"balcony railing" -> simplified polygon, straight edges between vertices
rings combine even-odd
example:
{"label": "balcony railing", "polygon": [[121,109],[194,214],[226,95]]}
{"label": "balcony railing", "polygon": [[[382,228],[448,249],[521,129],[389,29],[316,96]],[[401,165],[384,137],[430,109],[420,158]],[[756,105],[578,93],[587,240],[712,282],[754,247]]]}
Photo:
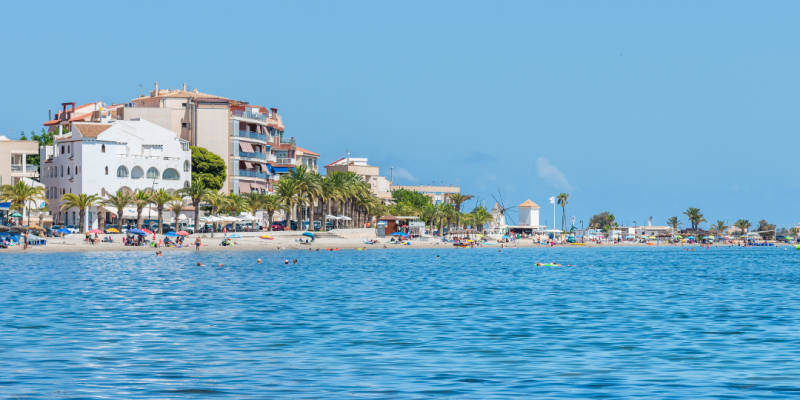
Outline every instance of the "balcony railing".
{"label": "balcony railing", "polygon": [[280,140],[280,144],[290,144],[294,145],[295,143],[295,139],[293,138],[286,139],[282,138]]}
{"label": "balcony railing", "polygon": [[236,136],[265,141],[267,140],[267,136],[264,134],[260,134],[255,132],[245,131],[240,130]]}
{"label": "balcony railing", "polygon": [[290,158],[276,158],[276,163],[279,164],[289,164],[294,165],[294,159]]}
{"label": "balcony railing", "polygon": [[237,174],[238,176],[249,177],[253,177],[258,178],[265,179],[267,178],[267,174],[263,172],[254,171],[240,170]]}
{"label": "balcony railing", "polygon": [[267,155],[265,153],[251,152],[247,152],[239,151],[239,156],[242,157],[250,158],[263,159],[265,160]]}
{"label": "balcony railing", "polygon": [[34,173],[38,172],[38,166],[34,165],[24,165],[24,171],[23,168],[23,164],[12,164],[11,168],[12,172],[19,172]]}
{"label": "balcony railing", "polygon": [[235,116],[247,118],[254,119],[267,122],[266,121],[267,119],[271,119],[265,114],[258,113],[254,113],[247,111],[233,110],[232,113]]}

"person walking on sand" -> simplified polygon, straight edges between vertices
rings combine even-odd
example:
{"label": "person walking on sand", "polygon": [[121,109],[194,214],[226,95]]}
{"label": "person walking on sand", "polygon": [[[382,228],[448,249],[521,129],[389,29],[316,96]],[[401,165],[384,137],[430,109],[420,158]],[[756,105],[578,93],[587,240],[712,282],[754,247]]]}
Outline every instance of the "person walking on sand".
{"label": "person walking on sand", "polygon": [[195,241],[196,251],[199,251],[202,244],[201,242],[201,238],[198,236]]}

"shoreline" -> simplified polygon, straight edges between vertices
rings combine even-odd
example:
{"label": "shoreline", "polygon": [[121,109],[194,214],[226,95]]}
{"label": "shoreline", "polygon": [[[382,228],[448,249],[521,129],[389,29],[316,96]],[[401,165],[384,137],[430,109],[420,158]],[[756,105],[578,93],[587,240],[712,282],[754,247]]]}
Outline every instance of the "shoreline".
{"label": "shoreline", "polygon": [[[385,242],[372,245],[366,244],[360,239],[334,238],[320,238],[310,244],[301,244],[288,237],[277,237],[273,240],[268,240],[246,237],[234,239],[236,245],[231,247],[220,246],[221,238],[204,238],[200,252],[209,251],[277,251],[286,250],[325,251],[329,249],[350,250],[360,249],[373,251],[377,250],[396,249],[412,250],[417,249],[452,249],[461,250],[486,249],[498,250],[518,248],[566,248],[585,249],[642,247],[646,248],[677,247],[687,247],[698,248],[707,246],[700,244],[669,244],[651,245],[639,243],[569,244],[558,244],[553,247],[542,245],[526,240],[521,240],[515,243],[491,244],[473,248],[460,248],[448,243],[434,242],[414,242],[410,245],[389,244]],[[0,250],[0,255],[7,253],[31,253],[104,252],[196,252],[194,246],[176,247],[143,247],[124,246],[120,243],[102,243],[95,245],[85,243],[82,237],[53,238],[44,246],[29,246],[27,250],[23,250],[23,246],[15,246]],[[744,247],[730,244],[716,244],[709,247]],[[777,243],[773,247],[796,247],[790,244]],[[193,244],[194,240],[189,237],[186,242]]]}

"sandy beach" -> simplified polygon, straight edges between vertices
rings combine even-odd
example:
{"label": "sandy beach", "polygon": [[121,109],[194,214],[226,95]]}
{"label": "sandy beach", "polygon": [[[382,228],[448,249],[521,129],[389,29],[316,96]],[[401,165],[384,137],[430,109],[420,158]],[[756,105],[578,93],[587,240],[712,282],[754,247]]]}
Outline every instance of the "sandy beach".
{"label": "sandy beach", "polygon": [[[321,237],[309,244],[302,244],[297,241],[300,237],[299,233],[292,235],[275,235],[273,240],[261,239],[255,236],[232,239],[234,246],[221,246],[222,234],[215,234],[214,239],[208,234],[201,235],[202,245],[200,251],[268,251],[291,250],[326,250],[330,249],[349,250],[363,249],[368,250],[399,249],[440,249],[469,250],[436,240],[426,242],[412,241],[410,245],[390,244],[389,239],[379,238],[379,244],[365,244],[361,238]],[[158,248],[143,246],[125,246],[121,243],[122,235],[111,236],[118,242],[112,243],[100,243],[95,245],[85,242],[82,235],[69,235],[64,238],[51,238],[45,246],[30,246],[24,251],[22,246],[15,246],[0,250],[0,254],[14,252],[44,253],[53,252],[100,252],[107,251],[124,252],[133,251],[154,252],[158,250],[165,252],[182,251],[197,251],[192,247],[162,247]],[[589,243],[585,244],[555,244],[557,248],[589,249],[594,248],[619,247],[706,247],[700,244],[661,244],[623,243]],[[496,249],[513,248],[549,248],[529,239],[520,239],[513,243],[485,244],[479,247]],[[192,244],[197,236],[188,236],[186,242]],[[710,247],[729,247],[729,244],[714,244]],[[778,246],[790,246],[783,244],[778,244]],[[259,234],[268,234],[267,231]]]}

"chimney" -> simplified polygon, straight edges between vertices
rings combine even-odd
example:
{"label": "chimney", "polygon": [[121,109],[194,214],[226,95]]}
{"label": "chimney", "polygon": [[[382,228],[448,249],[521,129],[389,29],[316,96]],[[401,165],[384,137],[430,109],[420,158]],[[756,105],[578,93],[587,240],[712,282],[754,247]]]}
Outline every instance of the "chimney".
{"label": "chimney", "polygon": [[152,97],[158,96],[158,92],[159,90],[158,86],[158,82],[155,82],[155,86],[154,95]]}
{"label": "chimney", "polygon": [[49,117],[48,120],[52,120],[52,109],[49,109],[48,112]]}
{"label": "chimney", "polygon": [[183,83],[183,89],[181,90],[186,91],[186,85],[187,84]]}
{"label": "chimney", "polygon": [[193,91],[194,93],[198,93],[198,92],[197,88],[194,88]]}

